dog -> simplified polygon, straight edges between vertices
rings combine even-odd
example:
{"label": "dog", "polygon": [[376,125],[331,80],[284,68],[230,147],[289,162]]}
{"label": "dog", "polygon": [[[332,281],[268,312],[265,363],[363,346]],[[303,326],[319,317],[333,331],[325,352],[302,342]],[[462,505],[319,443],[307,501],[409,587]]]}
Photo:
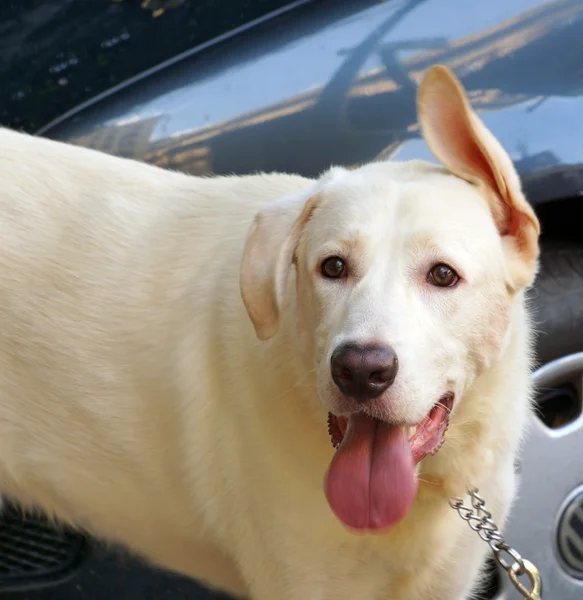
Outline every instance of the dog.
{"label": "dog", "polygon": [[236,597],[258,600],[417,600],[461,600],[469,597],[489,548],[447,504],[473,484],[479,487],[496,522],[503,524],[516,491],[514,462],[530,408],[531,331],[525,294],[537,273],[539,225],[508,155],[472,110],[460,83],[445,66],[429,68],[418,89],[418,114],[423,137],[441,166],[423,162],[377,162],[354,168],[333,167],[316,180],[284,174],[198,178],[3,129],[0,136],[0,488],[4,496],[129,549],[158,566],[185,574]]}

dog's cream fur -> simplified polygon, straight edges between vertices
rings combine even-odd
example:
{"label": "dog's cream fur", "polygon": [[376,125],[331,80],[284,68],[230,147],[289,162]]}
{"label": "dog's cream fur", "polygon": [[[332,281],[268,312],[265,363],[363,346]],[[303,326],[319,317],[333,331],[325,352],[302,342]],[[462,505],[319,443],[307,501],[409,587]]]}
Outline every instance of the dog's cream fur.
{"label": "dog's cream fur", "polygon": [[[334,168],[317,181],[283,174],[220,178],[194,178],[83,149],[2,130],[0,144],[0,489],[7,495],[130,548],[159,565],[180,571],[234,594],[260,600],[418,600],[461,600],[469,595],[487,548],[448,505],[448,498],[478,484],[497,520],[503,522],[515,490],[513,461],[529,406],[529,327],[523,296],[536,271],[538,223],[522,194],[510,159],[469,108],[461,87],[446,69],[437,66],[428,73],[419,92],[420,119],[427,144],[449,171],[421,163],[375,163],[353,170]],[[331,382],[328,363],[334,346],[347,339],[381,340],[395,347],[401,367],[395,384],[374,404],[377,415],[390,421],[412,423],[421,419],[445,390],[455,391],[456,401],[444,447],[420,464],[420,489],[411,511],[394,529],[379,535],[357,535],[346,530],[331,512],[323,492],[323,478],[334,452],[326,431],[326,411],[340,412],[345,402]],[[456,289],[437,289],[426,284],[426,272],[440,260],[453,264],[463,277]],[[342,284],[319,277],[321,259],[339,253],[351,264],[352,276]]]}

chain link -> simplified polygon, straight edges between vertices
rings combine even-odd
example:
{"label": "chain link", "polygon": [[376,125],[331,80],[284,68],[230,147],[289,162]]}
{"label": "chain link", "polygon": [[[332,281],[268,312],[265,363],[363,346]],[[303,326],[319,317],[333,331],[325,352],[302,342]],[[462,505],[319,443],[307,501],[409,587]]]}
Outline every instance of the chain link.
{"label": "chain link", "polygon": [[[469,527],[478,534],[481,539],[489,545],[497,562],[506,572],[515,589],[520,592],[525,600],[542,600],[542,587],[540,575],[537,568],[506,543],[500,531],[492,518],[492,514],[486,509],[484,499],[480,496],[478,488],[469,488],[468,493],[471,500],[471,506],[466,506],[462,498],[454,498],[450,500],[451,507],[456,510],[461,518],[468,523]],[[519,578],[525,576],[529,579],[529,588],[522,584]]]}

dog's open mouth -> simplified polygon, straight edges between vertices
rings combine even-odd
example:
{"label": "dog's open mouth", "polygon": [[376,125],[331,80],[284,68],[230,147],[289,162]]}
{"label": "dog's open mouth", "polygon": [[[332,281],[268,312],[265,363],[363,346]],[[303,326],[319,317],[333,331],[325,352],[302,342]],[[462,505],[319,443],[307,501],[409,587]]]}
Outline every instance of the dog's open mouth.
{"label": "dog's open mouth", "polygon": [[353,413],[349,418],[329,414],[328,425],[332,443],[337,450],[330,466],[326,479],[326,494],[331,507],[339,519],[351,528],[362,530],[370,529],[376,530],[389,528],[402,519],[408,511],[414,499],[417,488],[415,465],[428,455],[436,454],[443,442],[455,396],[449,392],[439,400],[424,419],[414,427],[392,425],[359,413]]}

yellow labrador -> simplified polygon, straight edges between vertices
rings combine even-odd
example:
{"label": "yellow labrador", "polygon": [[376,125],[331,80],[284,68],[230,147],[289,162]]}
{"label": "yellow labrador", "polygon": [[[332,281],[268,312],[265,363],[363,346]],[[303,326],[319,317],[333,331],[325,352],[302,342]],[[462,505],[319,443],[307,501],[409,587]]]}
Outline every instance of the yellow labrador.
{"label": "yellow labrador", "polygon": [[470,108],[460,84],[444,66],[428,71],[419,90],[419,116],[424,138],[444,169],[421,163],[374,163],[352,170],[333,168],[317,180],[282,174],[216,178],[194,178],[58,143],[4,130],[0,131],[0,486],[3,493],[107,539],[120,542],[154,563],[189,575],[235,595],[260,600],[463,600],[476,580],[487,547],[450,509],[447,500],[473,483],[481,487],[498,521],[503,522],[515,490],[513,460],[529,408],[530,333],[523,295],[536,273],[539,226],[508,156]]}

